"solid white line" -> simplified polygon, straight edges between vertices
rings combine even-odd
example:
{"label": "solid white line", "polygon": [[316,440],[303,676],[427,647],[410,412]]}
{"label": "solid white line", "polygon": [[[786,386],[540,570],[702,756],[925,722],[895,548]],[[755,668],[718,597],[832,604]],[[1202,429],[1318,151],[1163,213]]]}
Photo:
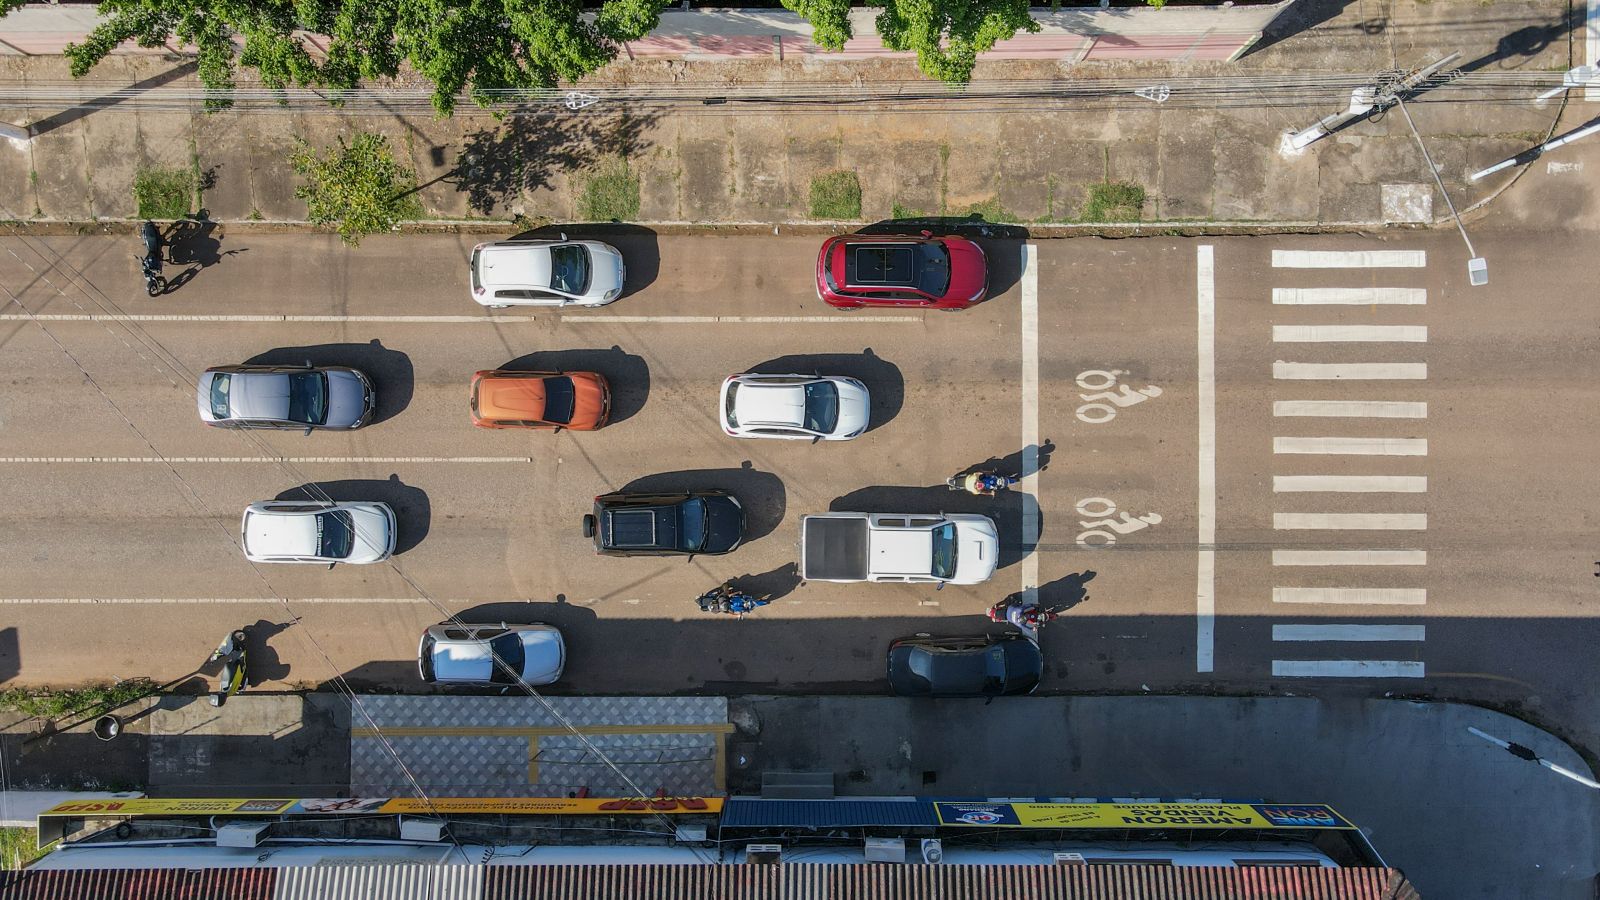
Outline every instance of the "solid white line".
{"label": "solid white line", "polygon": [[1273,288],[1273,304],[1280,305],[1426,305],[1426,290],[1421,288],[1378,287],[1374,288]]}
{"label": "solid white line", "polygon": [[[373,323],[434,325],[447,324],[545,324],[549,319],[530,315],[226,315],[182,314],[8,314],[0,314],[0,321],[155,323]],[[828,324],[849,323],[872,324],[910,324],[923,322],[921,316],[861,316],[839,315],[795,316],[628,316],[618,315],[556,314],[563,324]]]}
{"label": "solid white line", "polygon": [[1425,363],[1304,363],[1275,361],[1273,367],[1273,378],[1283,380],[1420,380],[1427,378],[1427,367]]}
{"label": "solid white line", "polygon": [[[271,604],[281,605],[283,600],[276,598],[229,598],[0,598],[0,606],[7,605],[173,605],[194,604],[215,605],[219,604],[236,605]],[[343,605],[360,604],[419,604],[432,602],[425,598],[292,598],[288,601],[293,604]],[[475,601],[445,601],[450,603]]]}
{"label": "solid white line", "polygon": [[1198,457],[1198,531],[1196,609],[1197,624],[1196,671],[1201,674],[1214,670],[1216,501],[1215,296],[1214,254],[1212,245],[1200,245],[1197,250]]}
{"label": "solid white line", "polygon": [[1422,493],[1427,491],[1427,476],[1392,476],[1370,475],[1337,476],[1327,475],[1280,476],[1273,477],[1273,490],[1278,493],[1301,492],[1337,492],[1370,493],[1390,492],[1401,493]]}
{"label": "solid white line", "polygon": [[1425,251],[1414,250],[1311,251],[1300,250],[1273,250],[1272,267],[1279,268],[1418,268],[1426,266]]}
{"label": "solid white line", "polygon": [[[1021,248],[1021,435],[1023,450],[1023,472],[1028,473],[1022,480],[1025,507],[1022,519],[1022,542],[1025,547],[1037,546],[1040,530],[1038,502],[1039,374],[1038,296],[1038,247],[1032,244],[1024,244]],[[1039,552],[1030,552],[1024,556],[1021,569],[1021,585],[1024,603],[1033,603],[1037,599]]]}
{"label": "solid white line", "polygon": [[1427,530],[1427,514],[1361,513],[1274,513],[1274,530],[1302,530],[1307,529],[1330,530]]}
{"label": "solid white line", "polygon": [[1274,660],[1272,665],[1273,677],[1396,678],[1420,678],[1425,676],[1424,663],[1415,661],[1356,660]]}
{"label": "solid white line", "polygon": [[171,463],[200,464],[267,464],[280,463],[303,464],[393,464],[430,463],[504,464],[521,464],[533,462],[533,458],[516,456],[494,457],[296,457],[284,456],[236,457],[173,457],[143,456],[137,457],[87,456],[83,457],[0,457],[0,464],[148,464]]}
{"label": "solid white line", "polygon": [[1414,418],[1427,418],[1427,402],[1306,400],[1296,401],[1274,401],[1272,415],[1282,417],[1302,416],[1333,417]]}
{"label": "solid white line", "polygon": [[[1588,0],[1586,12],[1585,62],[1592,64],[1600,58],[1600,0]],[[1600,88],[1592,85],[1584,87],[1584,100],[1589,101],[1600,100]]]}
{"label": "solid white line", "polygon": [[1273,641],[1343,641],[1366,642],[1391,641],[1425,641],[1425,625],[1367,625],[1345,624],[1323,625],[1290,625],[1274,625],[1272,636]]}
{"label": "solid white line", "polygon": [[1331,454],[1354,455],[1425,456],[1428,452],[1427,439],[1417,438],[1364,438],[1342,437],[1274,437],[1273,452],[1279,454]]}
{"label": "solid white line", "polygon": [[1406,325],[1273,325],[1273,342],[1291,343],[1308,342],[1312,343],[1331,342],[1408,342],[1421,343],[1427,341],[1427,327]]}
{"label": "solid white line", "polygon": [[1272,599],[1274,603],[1302,603],[1364,605],[1424,605],[1426,601],[1426,589],[1364,588],[1300,588],[1274,587]]}
{"label": "solid white line", "polygon": [[1373,565],[1389,566],[1402,565],[1426,565],[1426,551],[1420,550],[1289,550],[1279,549],[1272,552],[1272,564],[1276,566],[1318,566]]}

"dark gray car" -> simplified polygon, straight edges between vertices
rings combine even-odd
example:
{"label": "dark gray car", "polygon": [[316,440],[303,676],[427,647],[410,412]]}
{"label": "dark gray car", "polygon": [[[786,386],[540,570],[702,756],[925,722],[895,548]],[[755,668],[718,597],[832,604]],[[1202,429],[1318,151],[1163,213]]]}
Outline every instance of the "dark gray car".
{"label": "dark gray car", "polygon": [[198,379],[197,406],[201,420],[209,425],[232,428],[302,429],[308,434],[315,429],[352,430],[369,423],[375,407],[375,394],[367,377],[351,367],[238,365],[209,368]]}

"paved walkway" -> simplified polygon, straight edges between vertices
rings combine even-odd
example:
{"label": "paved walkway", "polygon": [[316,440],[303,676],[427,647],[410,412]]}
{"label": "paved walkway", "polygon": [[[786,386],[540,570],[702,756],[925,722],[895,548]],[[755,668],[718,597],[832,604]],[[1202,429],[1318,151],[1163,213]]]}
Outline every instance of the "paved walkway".
{"label": "paved walkway", "polygon": [[[1529,73],[1560,73],[1584,53],[1582,13],[1557,0],[1500,0],[1483,16],[1461,16],[1459,3],[1380,2],[1345,5],[1307,0],[1255,51],[1236,64],[1104,62],[1067,66],[1052,60],[984,62],[978,79],[1123,79],[1124,85],[1172,83],[1178,92],[1161,105],[1124,92],[1117,101],[970,100],[876,112],[851,105],[700,103],[621,109],[611,100],[572,113],[558,107],[498,122],[468,105],[444,122],[418,111],[419,86],[394,86],[381,108],[341,115],[320,104],[207,114],[121,102],[90,110],[0,108],[0,119],[33,124],[32,144],[0,157],[0,218],[80,222],[134,217],[133,178],[144,167],[192,169],[205,174],[204,206],[215,221],[298,221],[306,215],[285,160],[295,134],[323,143],[363,128],[384,133],[418,172],[426,215],[433,220],[576,220],[614,216],[643,223],[792,223],[834,217],[864,221],[938,214],[1037,225],[1103,220],[1182,225],[1211,222],[1355,225],[1443,218],[1446,206],[1399,111],[1355,124],[1291,159],[1278,154],[1280,136],[1338,110],[1348,98],[1334,95],[1303,106],[1281,106],[1260,91],[1286,77],[1406,69],[1459,50],[1464,71],[1518,81],[1514,95],[1537,93]],[[1507,183],[1511,172],[1469,184],[1466,174],[1541,141],[1555,123],[1560,104],[1416,102],[1411,111],[1458,207],[1482,201]],[[694,92],[927,84],[905,61],[727,61],[640,60],[618,63],[591,80],[591,87],[691,85]],[[178,59],[116,56],[80,83],[104,92],[137,84],[146,97],[194,87],[193,71]],[[71,82],[60,57],[0,59],[0,81],[41,89]],[[837,170],[853,175],[861,193],[859,215],[813,209],[812,192],[820,176]],[[1193,108],[1185,91],[1195,77],[1253,78],[1256,85]],[[1095,207],[1095,184],[1133,184],[1146,197],[1141,209]],[[637,206],[585,203],[608,186],[637,192]],[[1573,108],[1567,118],[1579,123],[1590,113]]]}

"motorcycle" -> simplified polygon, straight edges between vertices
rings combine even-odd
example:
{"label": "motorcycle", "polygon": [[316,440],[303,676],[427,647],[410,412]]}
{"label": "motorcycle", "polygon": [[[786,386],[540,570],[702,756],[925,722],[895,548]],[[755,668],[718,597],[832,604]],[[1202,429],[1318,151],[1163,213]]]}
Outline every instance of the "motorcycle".
{"label": "motorcycle", "polygon": [[219,677],[218,690],[210,695],[210,702],[213,707],[221,707],[228,697],[243,690],[248,685],[246,653],[246,633],[242,629],[231,632],[216,649],[210,657],[209,662],[223,661]]}
{"label": "motorcycle", "polygon": [[986,615],[990,621],[997,623],[1009,623],[1026,632],[1035,632],[1043,626],[1059,618],[1059,613],[1055,610],[1043,607],[1036,604],[1026,605],[1002,601],[995,604],[986,611]]}
{"label": "motorcycle", "polygon": [[146,253],[140,260],[148,296],[153,297],[159,296],[166,290],[167,284],[162,274],[162,249],[165,243],[156,225],[150,221],[145,221],[140,232],[145,245]]}
{"label": "motorcycle", "polygon": [[947,479],[945,483],[950,491],[965,491],[976,496],[995,496],[1019,482],[1021,478],[989,472],[975,472],[966,474],[958,474]]}
{"label": "motorcycle", "polygon": [[730,586],[724,585],[700,595],[695,601],[703,612],[735,615],[741,617],[745,614],[770,603],[770,595],[759,597],[734,589]]}

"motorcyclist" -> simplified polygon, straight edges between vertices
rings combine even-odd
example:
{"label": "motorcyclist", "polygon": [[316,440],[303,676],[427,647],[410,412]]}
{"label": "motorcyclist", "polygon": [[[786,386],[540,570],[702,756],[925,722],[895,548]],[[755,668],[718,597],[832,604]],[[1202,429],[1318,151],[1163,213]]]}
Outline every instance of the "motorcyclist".
{"label": "motorcyclist", "polygon": [[980,496],[987,495],[993,495],[1013,484],[1014,479],[994,473],[980,472],[974,472],[965,476],[964,487],[971,494]]}

